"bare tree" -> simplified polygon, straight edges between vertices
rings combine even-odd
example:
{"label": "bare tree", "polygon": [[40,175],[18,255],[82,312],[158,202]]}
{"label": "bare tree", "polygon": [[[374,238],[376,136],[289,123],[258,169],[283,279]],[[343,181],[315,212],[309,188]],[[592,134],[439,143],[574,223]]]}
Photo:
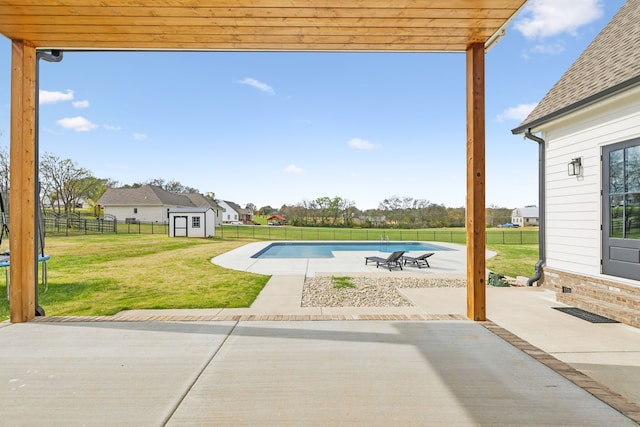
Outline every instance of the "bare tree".
{"label": "bare tree", "polygon": [[65,212],[75,211],[76,206],[81,198],[86,196],[90,192],[90,187],[94,184],[91,173],[86,169],[78,167],[75,162],[70,159],[62,159],[55,155],[46,152],[42,157],[40,164],[40,172],[42,187],[46,192],[43,197],[48,197],[59,213],[63,208]]}

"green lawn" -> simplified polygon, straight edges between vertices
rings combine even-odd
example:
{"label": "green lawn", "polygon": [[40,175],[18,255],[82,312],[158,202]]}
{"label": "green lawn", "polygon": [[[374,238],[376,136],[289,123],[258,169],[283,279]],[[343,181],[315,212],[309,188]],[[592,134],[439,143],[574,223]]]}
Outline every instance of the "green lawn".
{"label": "green lawn", "polygon": [[[248,273],[225,269],[210,263],[211,258],[245,244],[246,241],[223,241],[208,239],[170,239],[163,235],[98,235],[94,236],[47,238],[47,253],[52,256],[48,264],[48,292],[40,285],[39,300],[47,315],[111,315],[125,309],[180,308],[211,308],[248,307],[266,284],[269,276]],[[4,297],[0,306],[0,320],[8,319],[8,304]]]}
{"label": "green lawn", "polygon": [[[125,309],[198,308],[216,308],[249,307],[268,280],[268,276],[225,269],[210,263],[211,258],[243,245],[253,239],[178,239],[156,234],[112,234],[68,237],[48,237],[46,252],[51,255],[48,265],[49,289],[40,286],[39,301],[47,315],[57,316],[70,315],[111,315]],[[532,276],[538,256],[538,244],[487,244],[488,248],[497,252],[497,256],[487,261],[487,268],[507,276]],[[0,320],[7,320],[9,313],[7,299],[2,297],[0,304]],[[342,237],[365,231],[348,229],[336,234]],[[404,236],[415,235],[416,231],[404,231]],[[396,230],[397,234],[390,236],[390,240],[396,239],[402,231]],[[440,230],[435,235],[450,233],[454,231]],[[288,238],[295,240],[293,231]],[[328,235],[322,239],[332,240]]]}
{"label": "green lawn", "polygon": [[535,265],[539,258],[538,245],[511,245],[493,244],[487,245],[487,249],[497,252],[496,256],[488,260],[486,267],[492,271],[506,276],[515,277],[520,276],[533,277]]}

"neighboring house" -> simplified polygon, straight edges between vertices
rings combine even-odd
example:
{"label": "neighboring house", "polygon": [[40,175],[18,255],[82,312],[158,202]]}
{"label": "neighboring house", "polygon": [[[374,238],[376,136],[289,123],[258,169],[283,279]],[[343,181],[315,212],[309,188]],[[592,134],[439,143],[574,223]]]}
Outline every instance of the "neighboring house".
{"label": "neighboring house", "polygon": [[520,227],[531,226],[535,226],[539,225],[539,212],[538,207],[534,206],[526,206],[528,207],[513,209],[511,216],[511,223],[519,225]]}
{"label": "neighboring house", "polygon": [[247,207],[241,209],[239,215],[240,213],[240,221],[246,224],[253,224],[253,210],[252,208],[247,206]]}
{"label": "neighboring house", "polygon": [[222,215],[221,217],[222,223],[226,223],[239,222],[240,214],[240,206],[232,202],[228,201],[220,200],[218,204],[222,210]]}
{"label": "neighboring house", "polygon": [[[245,222],[246,220],[246,210],[242,208],[237,204],[233,202],[229,201],[222,200],[217,203],[222,209],[222,223],[226,223]],[[251,215],[251,220],[253,218]]]}
{"label": "neighboring house", "polygon": [[556,290],[558,301],[640,327],[640,24],[640,0],[628,0],[609,23],[513,133],[522,134],[538,143],[540,150],[540,260],[530,284],[537,281]]}
{"label": "neighboring house", "polygon": [[204,207],[211,208],[217,217],[220,209],[214,201],[199,194],[178,194],[165,191],[160,186],[145,185],[135,188],[109,188],[97,202],[104,210],[104,214],[113,215],[121,222],[146,222],[167,223],[169,219],[168,213],[170,209]]}
{"label": "neighboring house", "polygon": [[210,207],[194,207],[190,208],[175,208],[169,210],[169,237],[213,237],[215,234],[215,211]]}

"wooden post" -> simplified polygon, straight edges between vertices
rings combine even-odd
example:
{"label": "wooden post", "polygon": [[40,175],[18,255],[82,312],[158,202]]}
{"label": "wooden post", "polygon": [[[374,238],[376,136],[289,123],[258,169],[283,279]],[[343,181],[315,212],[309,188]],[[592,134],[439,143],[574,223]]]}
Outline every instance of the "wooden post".
{"label": "wooden post", "polygon": [[467,188],[466,211],[467,261],[467,316],[471,319],[477,321],[486,321],[486,294],[485,247],[486,243],[485,210],[485,98],[484,43],[474,43],[469,46],[466,53],[467,75]]}
{"label": "wooden post", "polygon": [[36,252],[35,243],[36,230],[35,203],[37,195],[35,194],[36,162],[35,132],[36,66],[36,51],[34,47],[20,40],[12,40],[11,109],[10,169],[10,263],[10,320],[14,323],[27,322],[35,317]]}

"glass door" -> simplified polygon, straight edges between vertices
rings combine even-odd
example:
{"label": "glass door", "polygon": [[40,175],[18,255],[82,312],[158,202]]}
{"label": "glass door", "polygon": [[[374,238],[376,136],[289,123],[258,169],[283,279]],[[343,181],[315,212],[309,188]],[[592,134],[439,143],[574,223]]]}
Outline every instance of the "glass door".
{"label": "glass door", "polygon": [[603,148],[603,230],[602,273],[610,275],[640,280],[640,138],[609,146]]}

